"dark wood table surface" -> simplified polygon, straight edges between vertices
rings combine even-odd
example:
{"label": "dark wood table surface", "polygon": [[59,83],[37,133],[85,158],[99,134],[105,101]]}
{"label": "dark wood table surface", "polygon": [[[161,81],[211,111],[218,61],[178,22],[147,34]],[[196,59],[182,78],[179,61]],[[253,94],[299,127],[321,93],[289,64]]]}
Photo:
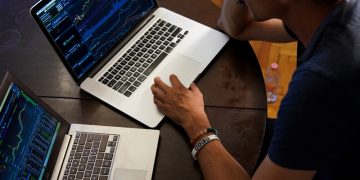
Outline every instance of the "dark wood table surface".
{"label": "dark wood table surface", "polygon": [[[4,77],[6,70],[11,71],[16,77],[22,81],[69,122],[73,123],[94,124],[114,126],[142,128],[146,127],[128,118],[118,111],[97,100],[80,90],[79,86],[75,83],[40,30],[30,16],[29,9],[37,1],[33,0],[24,1],[16,0],[0,0],[0,79]],[[229,151],[244,167],[248,172],[252,173],[261,148],[264,132],[266,113],[266,98],[265,89],[259,64],[248,42],[231,40],[219,54],[197,82],[204,95],[206,110],[213,127],[218,127],[223,144]],[[153,178],[157,180],[168,179],[189,179],[193,180],[202,178],[200,170],[197,163],[193,161],[190,155],[191,148],[188,143],[188,139],[183,130],[167,119],[164,119],[156,129],[160,129],[160,138]],[[211,27],[216,28],[217,19],[221,10],[208,0],[159,0],[159,5],[167,8]]]}

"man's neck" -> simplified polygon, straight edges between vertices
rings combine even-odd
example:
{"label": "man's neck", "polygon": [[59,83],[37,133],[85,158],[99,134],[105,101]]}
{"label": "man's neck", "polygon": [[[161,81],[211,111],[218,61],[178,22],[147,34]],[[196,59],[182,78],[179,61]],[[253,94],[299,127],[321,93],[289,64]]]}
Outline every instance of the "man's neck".
{"label": "man's neck", "polygon": [[310,3],[306,4],[302,3],[295,3],[298,2],[305,2],[303,1],[297,1],[288,7],[292,8],[287,11],[288,12],[282,19],[289,28],[296,34],[299,39],[304,45],[306,47],[308,46],[316,31],[320,25],[333,9],[335,7],[323,7],[314,5]]}

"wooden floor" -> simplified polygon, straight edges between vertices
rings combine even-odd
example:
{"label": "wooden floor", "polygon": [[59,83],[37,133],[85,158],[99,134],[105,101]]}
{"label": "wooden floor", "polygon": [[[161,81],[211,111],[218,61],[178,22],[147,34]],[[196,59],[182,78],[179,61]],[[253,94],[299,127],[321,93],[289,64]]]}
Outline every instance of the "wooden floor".
{"label": "wooden floor", "polygon": [[[279,64],[280,78],[278,91],[278,98],[277,102],[268,104],[268,118],[277,118],[277,114],[281,100],[282,100],[288,89],[288,85],[291,79],[293,73],[296,67],[296,53],[297,43],[289,43],[283,44],[273,43],[258,41],[249,41],[259,61],[260,65],[262,69],[263,75],[265,75],[265,70],[271,63],[275,62]],[[223,0],[210,0],[215,4],[221,7]]]}
{"label": "wooden floor", "polygon": [[265,76],[265,70],[271,63],[275,62],[279,64],[280,77],[279,82],[279,88],[277,89],[278,95],[278,100],[274,103],[268,103],[268,118],[277,118],[277,114],[279,107],[281,101],[288,90],[288,85],[292,77],[292,75],[296,67],[296,53],[297,43],[290,43],[282,44],[265,42],[257,41],[250,41],[251,44],[255,53],[256,54],[263,72],[263,76]]}

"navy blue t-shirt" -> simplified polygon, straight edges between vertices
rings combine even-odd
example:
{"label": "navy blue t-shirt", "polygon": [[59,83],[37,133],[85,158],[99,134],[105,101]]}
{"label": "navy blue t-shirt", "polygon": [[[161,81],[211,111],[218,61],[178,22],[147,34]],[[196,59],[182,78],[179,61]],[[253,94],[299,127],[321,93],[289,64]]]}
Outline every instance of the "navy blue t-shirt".
{"label": "navy blue t-shirt", "polygon": [[274,130],[273,138],[268,153],[271,160],[280,166],[292,169],[318,171],[314,179],[360,179],[360,79],[360,3],[356,0],[346,0],[335,8],[320,25],[303,55],[298,60],[300,64],[294,74],[287,94],[282,101]]}

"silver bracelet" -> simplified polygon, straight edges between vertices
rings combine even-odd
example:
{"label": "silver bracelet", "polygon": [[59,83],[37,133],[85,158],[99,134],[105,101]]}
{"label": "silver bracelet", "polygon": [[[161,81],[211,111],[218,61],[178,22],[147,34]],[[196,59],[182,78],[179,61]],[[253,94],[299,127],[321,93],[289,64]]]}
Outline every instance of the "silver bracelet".
{"label": "silver bracelet", "polygon": [[204,147],[205,145],[211,141],[215,140],[219,140],[220,141],[219,137],[216,135],[210,135],[206,137],[201,140],[196,144],[191,152],[191,154],[194,160],[197,160],[196,154],[198,153],[200,149]]}

